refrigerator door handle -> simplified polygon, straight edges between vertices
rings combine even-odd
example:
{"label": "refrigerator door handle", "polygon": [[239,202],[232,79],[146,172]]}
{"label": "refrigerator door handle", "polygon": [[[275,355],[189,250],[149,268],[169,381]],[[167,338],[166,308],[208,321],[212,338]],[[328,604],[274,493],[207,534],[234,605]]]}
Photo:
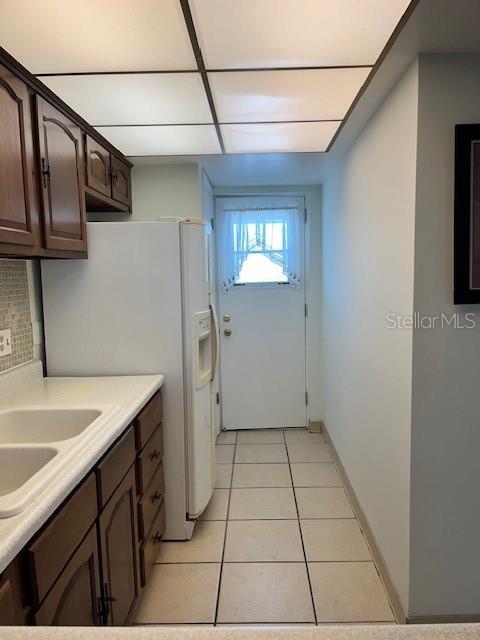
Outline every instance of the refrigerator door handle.
{"label": "refrigerator door handle", "polygon": [[212,370],[212,376],[211,380],[213,381],[216,376],[218,368],[219,352],[219,329],[218,318],[215,306],[211,302],[210,306],[213,324],[212,339],[213,337]]}

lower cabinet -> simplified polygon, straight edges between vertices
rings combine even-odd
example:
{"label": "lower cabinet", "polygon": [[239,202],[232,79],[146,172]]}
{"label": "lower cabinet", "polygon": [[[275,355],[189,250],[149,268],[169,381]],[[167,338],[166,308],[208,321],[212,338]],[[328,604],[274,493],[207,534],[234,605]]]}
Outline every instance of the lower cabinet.
{"label": "lower cabinet", "polygon": [[2,625],[6,626],[15,625],[16,623],[15,608],[16,610],[11,580],[5,577],[0,580],[0,620]]}
{"label": "lower cabinet", "polygon": [[45,626],[89,626],[101,623],[102,605],[98,549],[96,527],[93,526],[70,560],[51,590],[38,610],[34,615],[35,624]]}
{"label": "lower cabinet", "polygon": [[78,626],[109,625],[123,626],[131,622],[142,587],[147,583],[149,571],[159,550],[165,527],[161,396],[158,392],[130,426],[110,448],[48,521],[0,576],[0,625]]}
{"label": "lower cabinet", "polygon": [[100,516],[98,526],[102,560],[103,598],[105,604],[104,623],[120,626],[128,623],[139,595],[139,584],[137,548],[138,544],[136,511],[137,505],[134,467],[133,465],[110,499]]}

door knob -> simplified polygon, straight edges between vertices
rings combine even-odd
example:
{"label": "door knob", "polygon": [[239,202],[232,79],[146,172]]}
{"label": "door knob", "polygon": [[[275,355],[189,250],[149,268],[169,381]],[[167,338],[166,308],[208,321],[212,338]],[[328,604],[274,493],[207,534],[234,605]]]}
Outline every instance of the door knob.
{"label": "door knob", "polygon": [[231,318],[230,315],[226,314],[223,317],[223,321],[226,322],[230,322]]}
{"label": "door knob", "polygon": [[231,336],[232,332],[232,330],[230,329],[224,329],[224,335],[227,337]]}

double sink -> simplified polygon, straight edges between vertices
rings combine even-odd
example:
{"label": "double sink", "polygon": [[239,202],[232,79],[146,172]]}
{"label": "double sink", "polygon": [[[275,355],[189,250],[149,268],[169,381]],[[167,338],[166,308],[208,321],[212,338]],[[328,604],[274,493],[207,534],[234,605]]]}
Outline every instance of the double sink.
{"label": "double sink", "polygon": [[0,518],[10,517],[23,511],[46,487],[55,482],[55,478],[88,446],[110,425],[111,418],[118,412],[119,407],[115,405],[94,405],[96,406],[58,407],[14,407],[0,409]]}

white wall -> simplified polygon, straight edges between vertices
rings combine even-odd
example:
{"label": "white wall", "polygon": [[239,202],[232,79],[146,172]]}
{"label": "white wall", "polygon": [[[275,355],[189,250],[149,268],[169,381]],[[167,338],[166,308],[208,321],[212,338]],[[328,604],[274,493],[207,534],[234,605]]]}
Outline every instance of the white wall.
{"label": "white wall", "polygon": [[323,320],[324,413],[326,425],[375,536],[403,605],[407,610],[409,589],[410,483],[410,436],[412,365],[412,331],[387,330],[385,316],[389,312],[413,313],[413,265],[418,86],[418,66],[415,62],[407,71],[351,147],[340,158],[334,158],[324,184],[323,225]]}
{"label": "white wall", "polygon": [[304,196],[309,219],[307,227],[306,250],[307,276],[306,298],[309,310],[306,327],[307,387],[309,394],[308,416],[310,420],[315,421],[323,420],[321,365],[322,361],[321,344],[321,299],[322,277],[321,267],[322,253],[322,231],[321,227],[322,209],[322,194],[320,186],[270,186],[266,187],[254,186],[252,187],[217,187],[214,191],[216,196],[229,195],[246,195],[283,194]]}
{"label": "white wall", "polygon": [[[411,615],[460,614],[480,614],[480,388],[480,323],[475,330],[456,330],[452,327],[434,330],[418,330],[414,332],[413,355],[412,458]],[[429,55],[420,57],[419,118],[415,255],[415,310],[421,314],[432,315],[459,313],[461,318],[468,312],[480,313],[480,307],[453,307],[453,248],[454,124],[480,122],[480,56]]]}
{"label": "white wall", "polygon": [[153,220],[159,217],[182,217],[187,216],[202,217],[202,202],[201,185],[198,164],[177,164],[167,165],[163,164],[135,165],[132,171],[132,214],[89,214],[89,220],[102,221],[124,220],[137,221]]}

